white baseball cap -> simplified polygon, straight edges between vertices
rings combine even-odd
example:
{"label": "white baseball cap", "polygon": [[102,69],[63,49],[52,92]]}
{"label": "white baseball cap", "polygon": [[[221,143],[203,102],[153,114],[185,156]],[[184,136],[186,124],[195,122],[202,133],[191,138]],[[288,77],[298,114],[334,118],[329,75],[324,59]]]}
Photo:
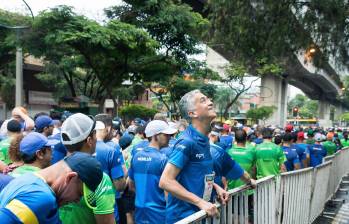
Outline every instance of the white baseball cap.
{"label": "white baseball cap", "polygon": [[[86,139],[95,128],[96,126],[96,122],[93,117],[90,117],[84,114],[80,113],[77,113],[70,116],[63,122],[61,130],[61,140],[64,146],[65,145],[72,145],[82,141]],[[63,139],[63,135],[65,136]]]}
{"label": "white baseball cap", "polygon": [[178,131],[175,129],[170,127],[165,121],[159,120],[154,120],[150,122],[149,122],[146,127],[145,130],[146,137],[151,137],[158,134],[166,134],[171,135],[176,133]]}

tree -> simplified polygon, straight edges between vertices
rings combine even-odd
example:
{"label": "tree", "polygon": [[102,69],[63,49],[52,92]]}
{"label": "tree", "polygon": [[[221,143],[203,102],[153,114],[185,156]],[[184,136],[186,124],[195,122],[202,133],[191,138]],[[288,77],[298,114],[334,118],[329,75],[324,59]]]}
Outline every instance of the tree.
{"label": "tree", "polygon": [[303,118],[313,118],[317,116],[318,112],[318,102],[314,100],[310,100],[309,98],[304,95],[300,94],[297,94],[295,97],[288,102],[288,111],[291,115],[293,108],[297,107],[299,110],[299,116]]}
{"label": "tree", "polygon": [[142,105],[132,104],[122,108],[120,111],[120,115],[127,119],[128,120],[132,120],[135,118],[141,118],[147,120],[153,118],[154,116],[157,112],[157,110],[148,108]]}
{"label": "tree", "polygon": [[222,0],[212,0],[208,2],[209,16],[212,26],[208,36],[213,46],[215,43],[224,44],[224,49],[231,58],[241,60],[249,65],[248,69],[249,73],[254,74],[256,70],[261,66],[260,60],[265,59],[266,64],[276,64],[282,67],[286,66],[288,60],[294,58],[293,54],[301,50],[309,50],[309,48],[315,48],[314,61],[315,65],[320,68],[324,66],[324,62],[328,62],[329,57],[332,57],[338,66],[343,66],[348,68],[349,26],[347,22],[349,2],[345,0],[337,0],[319,1],[315,0],[303,1],[265,1],[243,0],[230,1]]}
{"label": "tree", "polygon": [[183,77],[173,76],[171,80],[169,81],[166,80],[158,82],[157,84],[149,88],[162,104],[166,107],[167,111],[174,115],[178,115],[179,113],[178,103],[184,94],[195,89],[198,89],[210,98],[214,97],[216,91],[215,89],[216,87],[212,84],[208,84],[201,80],[187,80]]}
{"label": "tree", "polygon": [[247,118],[249,118],[256,123],[258,123],[258,120],[262,120],[263,122],[263,124],[265,124],[265,120],[269,118],[273,113],[276,108],[273,106],[261,106],[261,107],[250,109],[248,110],[246,114]]}

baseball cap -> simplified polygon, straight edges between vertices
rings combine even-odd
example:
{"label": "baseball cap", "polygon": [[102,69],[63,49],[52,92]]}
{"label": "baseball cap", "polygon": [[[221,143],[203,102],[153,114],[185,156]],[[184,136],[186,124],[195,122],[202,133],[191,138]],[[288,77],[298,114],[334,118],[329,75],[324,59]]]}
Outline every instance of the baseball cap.
{"label": "baseball cap", "polygon": [[96,130],[101,130],[106,128],[104,123],[101,121],[96,121],[95,131]]}
{"label": "baseball cap", "polygon": [[162,133],[163,134],[167,134],[171,135],[176,133],[177,131],[176,129],[172,128],[165,122],[161,120],[154,120],[150,122],[149,122],[146,127],[145,130],[146,137],[151,137],[158,134]]}
{"label": "baseball cap", "polygon": [[7,130],[11,132],[20,132],[22,129],[21,123],[14,119],[10,120],[7,124]]}
{"label": "baseball cap", "polygon": [[315,141],[320,141],[324,138],[322,138],[322,134],[320,133],[316,133],[314,137]]}
{"label": "baseball cap", "polygon": [[75,152],[70,155],[64,158],[64,160],[71,169],[78,174],[79,179],[92,191],[95,191],[100,183],[103,175],[100,163],[92,156],[86,153],[80,152]]}
{"label": "baseball cap", "polygon": [[96,124],[96,122],[92,116],[88,116],[79,112],[68,117],[63,123],[61,129],[61,140],[64,146],[65,145],[72,145],[82,141],[86,139],[95,128]]}
{"label": "baseball cap", "polygon": [[125,134],[120,138],[119,143],[120,147],[123,149],[127,148],[132,142],[134,136],[129,134]]}
{"label": "baseball cap", "polygon": [[45,146],[46,147],[50,147],[55,145],[59,143],[59,140],[53,139],[49,139],[45,136],[39,133],[35,132],[32,132],[30,133],[24,137],[20,143],[20,152],[23,153],[27,155],[33,155],[36,151],[41,149]]}
{"label": "baseball cap", "polygon": [[35,125],[36,129],[41,130],[46,127],[51,126],[52,126],[56,123],[52,120],[52,118],[46,115],[44,115],[37,117],[37,119],[35,121]]}
{"label": "baseball cap", "polygon": [[304,132],[298,132],[297,134],[297,138],[302,139],[304,139]]}
{"label": "baseball cap", "polygon": [[285,131],[290,132],[293,130],[293,125],[289,124],[287,124],[285,128]]}
{"label": "baseball cap", "polygon": [[224,124],[231,125],[232,125],[232,121],[230,120],[226,120],[224,123]]}

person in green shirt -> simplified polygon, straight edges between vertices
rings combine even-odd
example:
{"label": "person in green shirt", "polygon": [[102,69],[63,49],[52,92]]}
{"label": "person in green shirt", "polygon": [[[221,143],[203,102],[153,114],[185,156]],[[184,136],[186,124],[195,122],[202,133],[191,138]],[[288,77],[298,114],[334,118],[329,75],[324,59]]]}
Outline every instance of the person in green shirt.
{"label": "person in green shirt", "polygon": [[257,179],[272,175],[278,175],[282,172],[286,171],[284,164],[286,158],[281,148],[272,142],[272,130],[268,128],[264,128],[262,131],[263,143],[256,146],[256,161],[257,175]]}
{"label": "person in green shirt", "polygon": [[349,145],[348,132],[344,132],[343,135],[343,139],[341,139],[341,143],[343,147],[343,148],[348,147],[349,147]]}
{"label": "person in green shirt", "polygon": [[21,157],[24,164],[15,169],[8,174],[14,177],[17,177],[29,172],[35,172],[50,166],[50,163],[52,155],[51,146],[55,145],[60,141],[52,139],[47,139],[47,137],[39,133],[35,132],[31,132],[23,138],[20,144],[19,148]]}
{"label": "person in green shirt", "polygon": [[306,144],[311,145],[315,143],[314,135],[314,131],[311,129],[309,129],[307,133],[307,137]]}
{"label": "person in green shirt", "polygon": [[[115,194],[116,190],[109,176],[104,173],[101,183],[98,185],[95,196],[96,200],[96,208],[89,208],[83,196],[78,203],[70,203],[59,209],[61,221],[64,223],[62,224],[79,223],[113,224],[115,224],[115,219],[114,214],[117,210],[114,209],[115,201]],[[82,152],[94,155],[97,141],[96,133],[96,129],[98,129],[97,121],[89,116],[79,113],[72,115],[65,120],[62,125],[61,133],[63,141],[62,142],[67,149],[69,155],[75,152]]]}
{"label": "person in green shirt", "polygon": [[[231,158],[237,162],[252,178],[255,178],[256,170],[256,157],[255,148],[254,146],[250,144],[249,146],[246,145],[247,135],[245,131],[243,130],[237,130],[235,133],[235,139],[236,143],[232,148],[228,149],[227,153],[229,154]],[[228,183],[228,188],[229,190],[243,185],[246,183],[239,179],[237,180],[229,180]]]}
{"label": "person in green shirt", "polygon": [[[80,201],[76,203],[71,203],[66,205],[59,208],[59,214],[62,224],[74,224],[79,223],[90,224],[94,224],[98,223],[98,217],[102,215],[109,215],[114,213],[115,195],[115,191],[112,182],[110,178],[107,174],[103,173],[103,177],[101,182],[98,186],[95,192],[96,192],[95,196],[96,200],[96,207],[90,208],[87,204],[83,196]],[[112,221],[108,223],[115,223],[115,219],[111,219]]]}
{"label": "person in green shirt", "polygon": [[336,152],[337,148],[336,144],[333,141],[333,136],[334,136],[333,132],[329,132],[326,137],[327,137],[327,141],[326,141],[322,144],[327,152],[327,155],[332,155]]}
{"label": "person in green shirt", "polygon": [[7,165],[8,165],[13,162],[11,160],[9,157],[9,153],[8,153],[11,141],[17,136],[21,134],[22,130],[21,124],[16,120],[12,119],[14,120],[10,120],[7,124],[7,138],[6,138],[0,142],[0,160],[6,164]]}

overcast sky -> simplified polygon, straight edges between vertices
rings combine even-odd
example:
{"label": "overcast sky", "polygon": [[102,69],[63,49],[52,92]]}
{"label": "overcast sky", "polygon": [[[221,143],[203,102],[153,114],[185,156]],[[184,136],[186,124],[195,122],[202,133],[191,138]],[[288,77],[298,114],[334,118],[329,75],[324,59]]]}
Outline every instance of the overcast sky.
{"label": "overcast sky", "polygon": [[[66,5],[73,6],[76,10],[77,13],[82,14],[90,18],[98,21],[102,21],[105,18],[103,14],[103,9],[111,6],[121,4],[122,0],[63,0],[25,0],[31,8],[35,17],[40,11],[60,5]],[[0,8],[6,10],[24,13],[29,13],[29,11],[25,5],[22,0],[0,0]]]}

